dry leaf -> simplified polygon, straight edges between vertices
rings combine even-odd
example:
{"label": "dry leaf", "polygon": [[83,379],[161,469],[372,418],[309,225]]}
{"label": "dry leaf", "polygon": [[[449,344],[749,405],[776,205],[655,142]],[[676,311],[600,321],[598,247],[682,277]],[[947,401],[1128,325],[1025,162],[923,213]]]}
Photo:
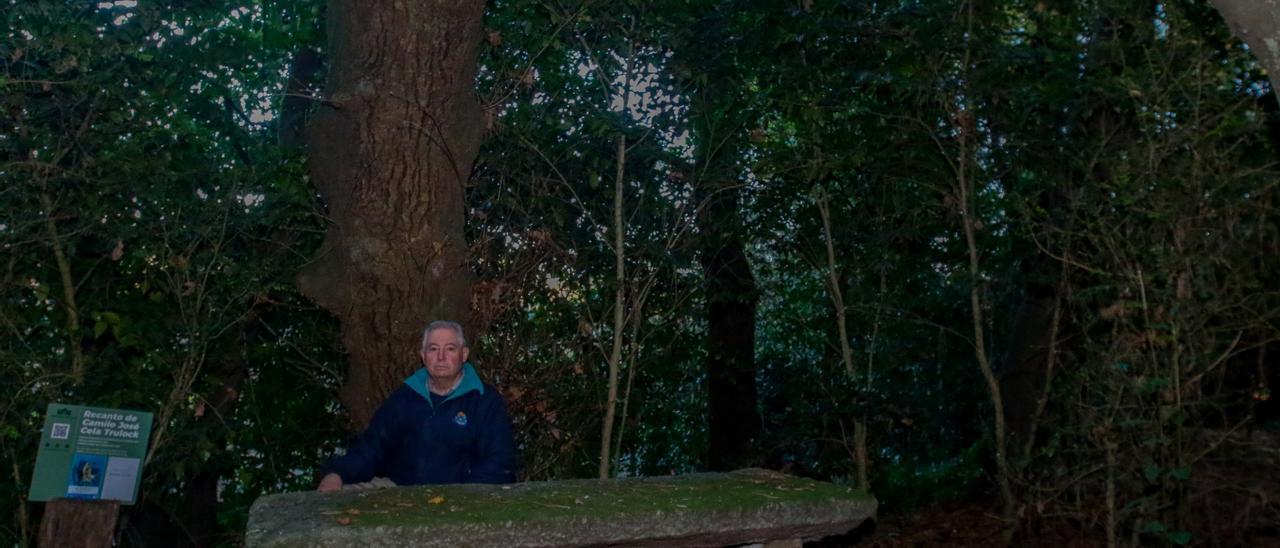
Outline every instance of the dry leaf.
{"label": "dry leaf", "polygon": [[338,524],[346,526],[352,524],[352,519],[347,516],[341,516],[336,519]]}
{"label": "dry leaf", "polygon": [[1118,318],[1122,318],[1126,316],[1126,303],[1122,300],[1102,309],[1098,313],[1101,318],[1107,320]]}
{"label": "dry leaf", "polygon": [[437,494],[436,496],[429,498],[427,502],[430,504],[440,504],[444,502],[444,497]]}
{"label": "dry leaf", "polygon": [[523,394],[524,394],[525,390],[519,387],[512,386],[507,388],[506,394],[508,402],[519,400]]}

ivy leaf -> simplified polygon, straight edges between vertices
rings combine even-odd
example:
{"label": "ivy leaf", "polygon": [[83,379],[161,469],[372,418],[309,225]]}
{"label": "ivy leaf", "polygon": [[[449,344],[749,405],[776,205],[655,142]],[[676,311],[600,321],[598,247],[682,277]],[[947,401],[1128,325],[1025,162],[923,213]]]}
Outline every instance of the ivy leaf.
{"label": "ivy leaf", "polygon": [[1162,471],[1160,467],[1153,464],[1144,467],[1143,472],[1144,477],[1150,482],[1153,483],[1157,482]]}

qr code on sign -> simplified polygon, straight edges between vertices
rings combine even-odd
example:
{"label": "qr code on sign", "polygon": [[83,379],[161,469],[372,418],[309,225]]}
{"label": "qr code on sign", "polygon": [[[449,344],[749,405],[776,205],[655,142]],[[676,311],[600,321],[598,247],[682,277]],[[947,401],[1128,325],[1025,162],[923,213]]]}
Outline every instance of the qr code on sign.
{"label": "qr code on sign", "polygon": [[53,439],[65,440],[69,438],[70,428],[71,425],[67,423],[54,423],[52,428],[51,437]]}

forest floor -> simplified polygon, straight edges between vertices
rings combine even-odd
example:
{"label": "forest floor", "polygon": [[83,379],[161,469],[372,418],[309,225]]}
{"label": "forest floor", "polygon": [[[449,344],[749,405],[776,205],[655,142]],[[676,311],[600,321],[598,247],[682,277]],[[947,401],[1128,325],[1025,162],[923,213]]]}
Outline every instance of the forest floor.
{"label": "forest floor", "polygon": [[1000,542],[1002,530],[998,516],[991,511],[995,508],[987,503],[950,503],[907,514],[892,515],[881,518],[874,533],[867,541],[868,547],[889,548],[923,546],[989,546]]}
{"label": "forest floor", "polygon": [[[907,514],[886,516],[879,523],[874,533],[865,542],[866,546],[879,548],[922,547],[982,547],[1002,545],[1003,527],[994,501],[951,503],[927,508]],[[1018,546],[1075,548],[1105,545],[1105,539],[1097,532],[1090,533],[1068,523],[1042,524],[1035,532],[1033,538],[1026,539]]]}

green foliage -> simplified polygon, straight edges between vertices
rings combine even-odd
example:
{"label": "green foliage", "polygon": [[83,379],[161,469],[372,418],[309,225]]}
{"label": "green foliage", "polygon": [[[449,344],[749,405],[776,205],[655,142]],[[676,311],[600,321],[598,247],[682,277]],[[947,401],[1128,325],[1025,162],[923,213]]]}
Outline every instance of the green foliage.
{"label": "green foliage", "polygon": [[[764,434],[756,449],[770,466],[841,482],[855,477],[853,424],[868,424],[872,485],[888,512],[991,491],[994,411],[974,357],[970,289],[978,288],[987,346],[1011,400],[1028,386],[1033,439],[1013,439],[1014,481],[1025,516],[1069,515],[1085,528],[1114,521],[1117,535],[1180,545],[1192,542],[1203,442],[1266,411],[1280,308],[1275,290],[1277,110],[1259,69],[1207,7],[1193,2],[766,2],[520,2],[490,1],[478,89],[486,114],[487,140],[467,189],[467,231],[475,274],[476,361],[506,397],[515,417],[526,479],[582,477],[596,468],[616,289],[627,295],[618,474],[645,475],[697,470],[706,463],[707,302],[698,244],[709,233],[742,238],[760,293],[755,350]],[[40,507],[24,501],[42,411],[50,400],[145,409],[160,415],[140,504],[128,511],[124,541],[148,545],[203,535],[192,501],[214,501],[217,541],[235,544],[249,504],[262,493],[309,488],[316,465],[340,443],[341,412],[333,396],[344,378],[335,321],[299,296],[292,276],[318,245],[324,222],[299,153],[275,146],[276,112],[291,54],[321,43],[321,2],[198,3],[173,7],[141,2],[74,3],[8,2],[0,60],[0,386],[8,396],[0,408],[0,507],[4,542],[30,540]],[[616,279],[612,223],[619,137],[628,146],[622,172],[626,279]],[[1015,384],[1019,357],[1038,332],[1054,368],[1029,384]],[[970,181],[977,276],[971,276],[957,180]],[[832,295],[842,293],[855,372],[845,371]],[[736,217],[705,215],[717,192],[732,193]],[[1019,313],[1029,302],[1048,311],[1038,331]],[[830,239],[817,204],[830,208]]]}
{"label": "green foliage", "polygon": [[[283,85],[278,73],[291,49],[310,32],[281,6],[162,8],[151,4],[22,2],[4,10],[6,37],[0,48],[0,109],[8,114],[0,131],[0,242],[6,253],[0,296],[0,314],[7,332],[0,347],[0,382],[10,397],[0,412],[7,435],[0,447],[4,469],[13,474],[3,493],[4,537],[23,543],[32,536],[41,505],[24,502],[44,407],[54,401],[148,410],[157,415],[139,503],[125,512],[123,538],[130,543],[186,542],[215,540],[218,497],[233,511],[226,524],[242,522],[244,509],[260,493],[308,484],[307,473],[337,439],[329,391],[337,380],[334,343],[324,333],[333,326],[298,297],[291,276],[314,245],[320,222],[297,155],[273,147],[270,96]],[[271,9],[284,27],[262,30]],[[288,403],[256,394],[292,394]]]}

